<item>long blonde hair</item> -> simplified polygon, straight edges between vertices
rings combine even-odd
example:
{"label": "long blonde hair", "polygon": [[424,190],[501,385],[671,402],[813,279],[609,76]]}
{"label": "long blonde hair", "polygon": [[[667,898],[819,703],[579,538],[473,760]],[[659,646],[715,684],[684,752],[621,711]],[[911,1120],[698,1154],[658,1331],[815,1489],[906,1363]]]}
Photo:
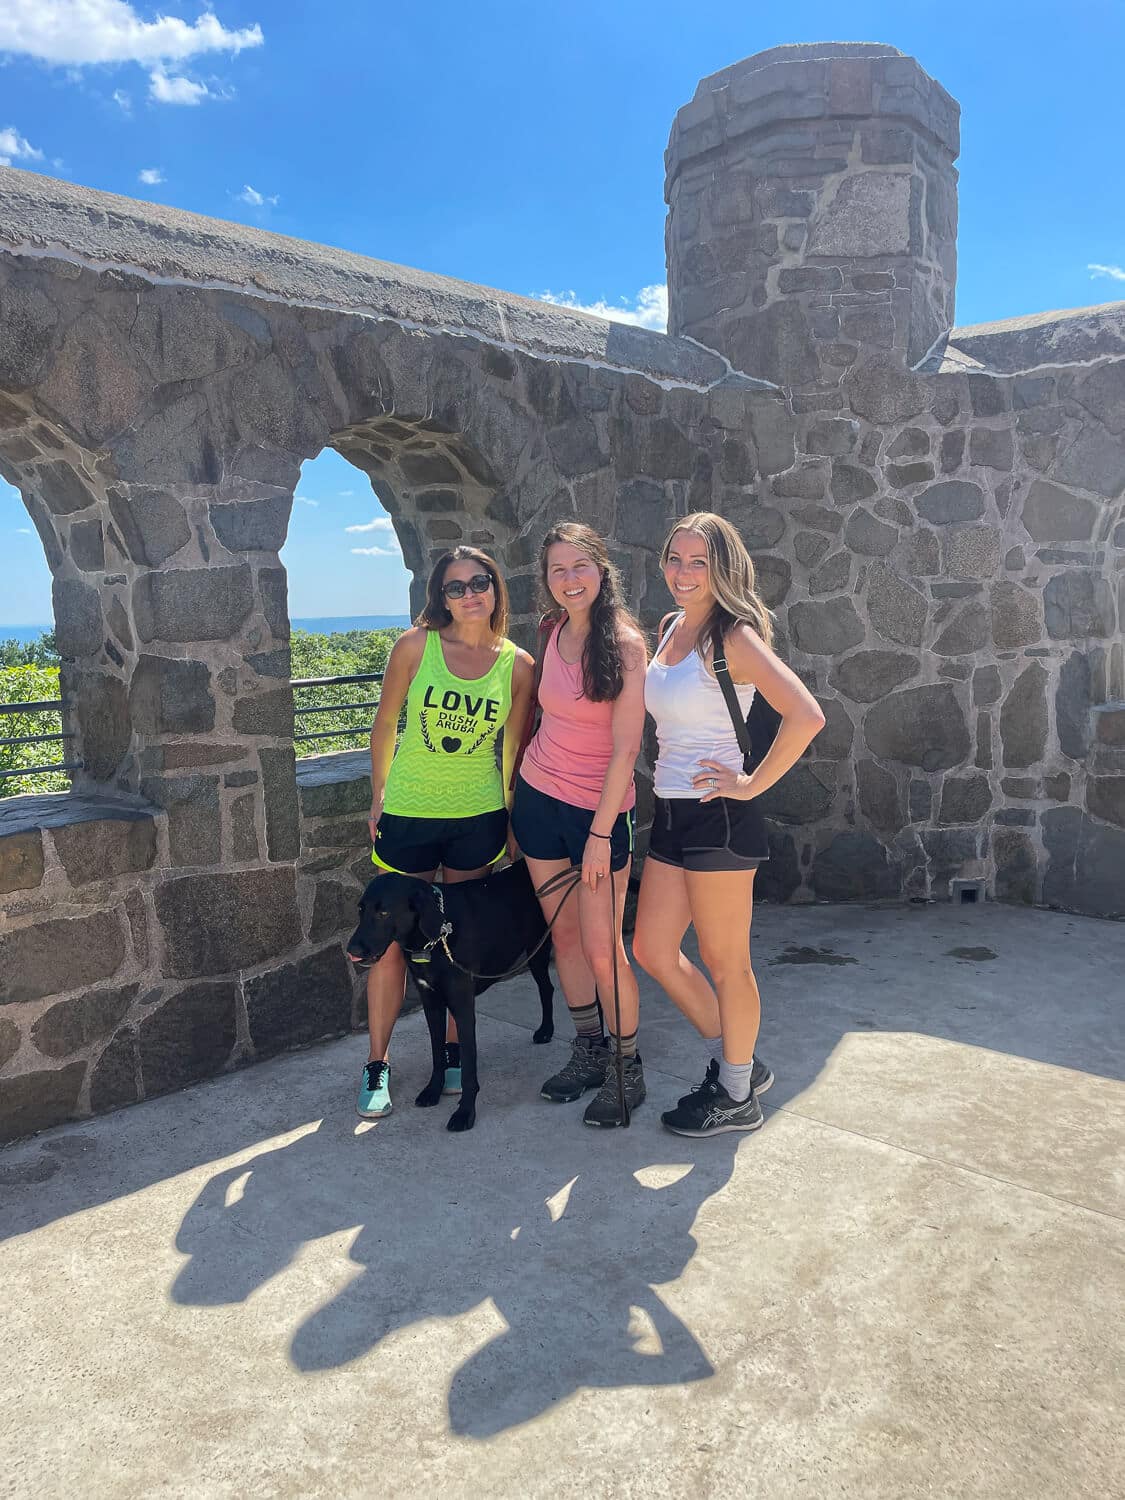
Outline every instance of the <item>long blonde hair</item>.
{"label": "long blonde hair", "polygon": [[757,592],[754,564],[738,531],[728,520],[712,512],[696,512],[676,520],[667,536],[660,557],[661,568],[666,566],[673,537],[679,531],[688,531],[701,537],[706,545],[710,587],[715,597],[715,604],[698,637],[702,655],[709,647],[714,655],[722,655],[724,638],[736,624],[749,624],[769,647],[773,643],[773,616]]}

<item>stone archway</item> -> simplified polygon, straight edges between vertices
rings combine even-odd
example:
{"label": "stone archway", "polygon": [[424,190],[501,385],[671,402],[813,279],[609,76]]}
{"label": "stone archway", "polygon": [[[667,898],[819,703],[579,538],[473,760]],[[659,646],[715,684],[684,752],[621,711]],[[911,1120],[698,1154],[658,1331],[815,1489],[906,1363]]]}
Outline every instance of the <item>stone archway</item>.
{"label": "stone archway", "polygon": [[56,644],[61,661],[60,684],[66,720],[77,734],[75,750],[83,765],[73,776],[75,786],[112,782],[127,774],[130,737],[126,686],[136,645],[116,587],[124,581],[107,574],[107,538],[116,539],[111,503],[112,488],[95,455],[79,446],[61,427],[20,399],[4,395],[0,399],[0,472],[19,492],[41,542],[52,577],[52,600]]}

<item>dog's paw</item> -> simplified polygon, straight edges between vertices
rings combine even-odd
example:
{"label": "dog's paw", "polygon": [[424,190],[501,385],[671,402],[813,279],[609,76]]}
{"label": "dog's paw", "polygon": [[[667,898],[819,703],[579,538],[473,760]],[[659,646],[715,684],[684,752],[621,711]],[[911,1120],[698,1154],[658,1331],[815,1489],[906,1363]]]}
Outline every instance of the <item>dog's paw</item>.
{"label": "dog's paw", "polygon": [[544,1023],[534,1031],[532,1041],[536,1044],[544,1044],[549,1042],[553,1039],[554,1033],[554,1028],[553,1023]]}
{"label": "dog's paw", "polygon": [[443,1079],[439,1078],[436,1082],[432,1080],[416,1097],[415,1106],[423,1108],[433,1107],[438,1104],[442,1096]]}
{"label": "dog's paw", "polygon": [[454,1132],[463,1132],[473,1129],[475,1122],[475,1109],[459,1107],[450,1118],[447,1124],[447,1130]]}

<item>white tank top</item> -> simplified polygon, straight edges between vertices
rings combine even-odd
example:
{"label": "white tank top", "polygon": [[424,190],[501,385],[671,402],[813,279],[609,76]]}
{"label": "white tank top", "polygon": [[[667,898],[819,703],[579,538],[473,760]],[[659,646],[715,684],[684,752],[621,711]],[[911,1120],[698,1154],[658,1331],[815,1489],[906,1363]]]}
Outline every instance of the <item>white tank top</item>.
{"label": "white tank top", "polygon": [[[692,778],[699,773],[701,759],[713,760],[740,773],[744,763],[722,690],[716,678],[707,670],[696,649],[674,666],[663,665],[660,657],[683,614],[673,619],[645,673],[645,706],[655,721],[659,748],[654,781],[655,795],[668,799],[697,799],[704,793],[692,785]],[[756,691],[753,685],[734,684],[743,715],[748,714]]]}

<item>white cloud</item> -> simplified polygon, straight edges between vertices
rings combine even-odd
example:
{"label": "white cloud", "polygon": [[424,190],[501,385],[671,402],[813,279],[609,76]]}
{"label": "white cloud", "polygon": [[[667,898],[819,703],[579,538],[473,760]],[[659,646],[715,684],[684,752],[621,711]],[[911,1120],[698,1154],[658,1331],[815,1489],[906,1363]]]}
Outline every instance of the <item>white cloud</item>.
{"label": "white cloud", "polygon": [[25,535],[31,535],[32,533],[31,528],[16,528],[16,534]]}
{"label": "white cloud", "polygon": [[1125,282],[1125,267],[1092,263],[1087,268],[1092,274],[1092,279],[1102,277]]}
{"label": "white cloud", "polygon": [[354,496],[354,490],[349,489],[347,490],[343,490],[339,492],[340,497],[347,498]]}
{"label": "white cloud", "polygon": [[43,160],[43,152],[34,147],[12,127],[8,126],[0,130],[0,165],[9,166],[14,161]]}
{"label": "white cloud", "polygon": [[126,115],[131,114],[132,105],[131,96],[124,90],[118,89],[113,91],[112,98]]}
{"label": "white cloud", "polygon": [[581,303],[574,292],[558,293],[547,291],[534,294],[537,300],[611,320],[662,332],[666,330],[668,313],[667,287],[663,284],[652,284],[641,288],[634,299],[621,298],[616,306],[600,300],[588,305]]}
{"label": "white cloud", "polygon": [[318,507],[319,501],[315,499],[301,495],[297,495],[294,502],[312,507]]}
{"label": "white cloud", "polygon": [[349,533],[359,533],[377,531],[393,531],[393,523],[390,517],[378,517],[366,523],[347,526],[344,530]]}
{"label": "white cloud", "polygon": [[207,86],[181,76],[169,77],[160,69],[156,69],[150,75],[149,97],[155,102],[175,105],[196,106],[210,93]]}
{"label": "white cloud", "polygon": [[387,556],[398,557],[400,554],[396,549],[374,546],[366,548],[359,548],[353,547],[350,550],[353,555],[376,556]]}
{"label": "white cloud", "polygon": [[238,200],[252,207],[273,206],[279,202],[279,195],[266,196],[259,192],[249,184],[245,184],[241,193],[235,195]]}
{"label": "white cloud", "polygon": [[29,56],[50,64],[88,65],[102,63],[179,61],[214,51],[232,53],[262,45],[264,38],[259,24],[241,29],[229,31],[210,10],[205,10],[194,23],[162,15],[151,21],[142,20],[129,0],[5,0],[0,10],[0,52]]}
{"label": "white cloud", "polygon": [[165,178],[161,169],[154,167],[142,169],[138,174],[138,180],[142,183],[148,185],[156,185],[165,182]]}

